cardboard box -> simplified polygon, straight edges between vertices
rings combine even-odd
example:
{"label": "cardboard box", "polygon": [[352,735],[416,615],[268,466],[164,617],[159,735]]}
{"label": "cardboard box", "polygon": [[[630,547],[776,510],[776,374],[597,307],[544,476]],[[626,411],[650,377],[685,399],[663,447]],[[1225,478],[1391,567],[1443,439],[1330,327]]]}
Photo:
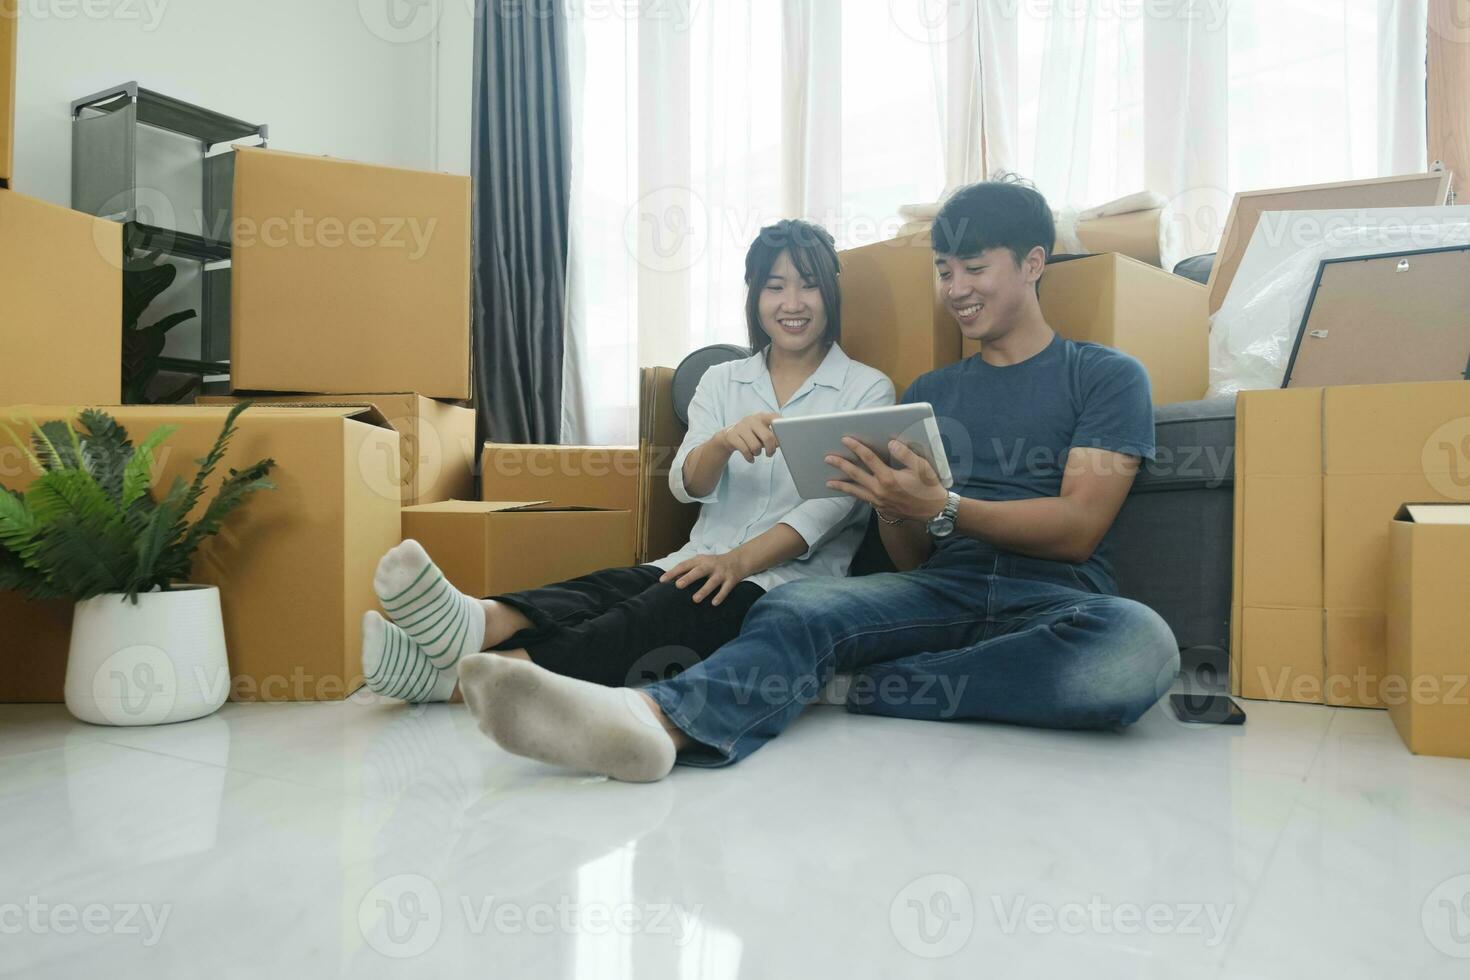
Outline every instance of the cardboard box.
{"label": "cardboard box", "polygon": [[639,452],[637,447],[586,447],[485,443],[481,457],[481,501],[547,500],[559,506],[637,512],[639,487]]}
{"label": "cardboard box", "polygon": [[260,395],[199,396],[195,404],[232,404],[247,398],[261,405],[366,405],[375,408],[399,434],[400,456],[397,466],[391,469],[384,459],[366,458],[360,462],[374,486],[391,486],[391,474],[399,474],[402,506],[473,497],[476,435],[475,410],[412,394],[296,395]]}
{"label": "cardboard box", "polygon": [[1162,209],[1150,209],[1111,215],[1079,221],[1076,226],[1077,237],[1089,253],[1103,253],[1116,252],[1157,268],[1161,266],[1160,227],[1164,213]]}
{"label": "cardboard box", "polygon": [[[1051,327],[1068,340],[1100,343],[1136,357],[1149,373],[1154,404],[1166,404],[1203,398],[1208,385],[1208,347],[1209,327],[1204,286],[1118,253],[1105,253],[1048,264],[1040,280],[1039,299],[1043,315]],[[981,343],[966,339],[962,345],[965,357],[980,351]]]}
{"label": "cardboard box", "polygon": [[470,398],[470,179],[368,165],[241,146],[236,150],[231,337],[233,389],[342,394],[368,392],[416,392],[432,398]]}
{"label": "cardboard box", "polygon": [[940,298],[930,235],[927,231],[840,252],[843,298],[841,346],[850,357],[888,374],[900,396],[920,375],[960,360],[962,338],[959,328]]}
{"label": "cardboard box", "polygon": [[700,504],[684,504],[674,496],[669,485],[670,468],[687,431],[673,411],[673,368],[643,368],[640,375],[640,465],[638,508],[635,527],[636,539],[636,561],[640,563],[656,560],[680,550],[687,544],[700,511]]}
{"label": "cardboard box", "polygon": [[1222,305],[1263,212],[1398,207],[1436,206],[1445,204],[1453,176],[1446,171],[1243,192],[1234,196],[1207,285],[1209,290],[1208,313],[1212,316]]}
{"label": "cardboard box", "polygon": [[16,0],[0,0],[0,187],[8,187],[13,177],[13,160],[17,49],[18,8]]}
{"label": "cardboard box", "polygon": [[0,356],[0,404],[92,403],[113,405],[121,399],[122,226],[5,190],[0,190],[0,328],[3,332],[3,352]]}
{"label": "cardboard box", "polygon": [[[278,463],[270,475],[278,489],[259,492],[229,518],[221,534],[203,544],[195,559],[192,581],[220,586],[234,700],[334,700],[346,697],[362,684],[360,620],[364,611],[377,606],[371,580],[379,557],[400,540],[399,504],[376,488],[358,464],[364,458],[398,460],[398,437],[375,410],[360,408],[282,408],[261,406],[244,411],[222,465],[205,493],[208,501],[226,470],[269,456]],[[69,615],[67,603],[26,603],[17,593],[0,593],[0,701],[61,701],[69,630],[60,628]],[[179,426],[158,452],[157,495],[179,476],[190,479],[221,428],[228,410],[221,407],[131,406],[108,409],[136,442],[162,423]],[[76,417],[74,408],[24,406],[0,411],[7,419],[18,413],[38,420]],[[4,466],[4,485],[21,490],[35,477],[28,463]],[[12,446],[5,460],[22,459]]]}
{"label": "cardboard box", "polygon": [[1237,400],[1236,421],[1234,572],[1231,678],[1234,693],[1243,697],[1318,702],[1322,701],[1322,484],[1321,461],[1322,422],[1320,389],[1242,392]]}
{"label": "cardboard box", "polygon": [[417,539],[452,584],[465,594],[486,598],[572,579],[603,568],[626,567],[634,564],[631,546],[634,515],[628,510],[569,509],[542,502],[451,501],[405,508],[402,512],[402,537]]}
{"label": "cardboard box", "polygon": [[[1391,519],[1404,500],[1470,501],[1470,382],[1443,382],[1248,391],[1237,399],[1235,570],[1235,608],[1239,622],[1231,654],[1233,688],[1238,695],[1367,707],[1384,707],[1380,686],[1385,675]],[[1312,617],[1318,621],[1319,641],[1306,640]],[[1318,678],[1317,686],[1295,683],[1297,677]]]}
{"label": "cardboard box", "polygon": [[1406,746],[1414,753],[1470,758],[1470,644],[1470,610],[1465,583],[1470,572],[1470,505],[1405,505],[1398,512],[1391,526],[1391,567],[1387,597],[1388,676],[1382,693],[1392,720]]}

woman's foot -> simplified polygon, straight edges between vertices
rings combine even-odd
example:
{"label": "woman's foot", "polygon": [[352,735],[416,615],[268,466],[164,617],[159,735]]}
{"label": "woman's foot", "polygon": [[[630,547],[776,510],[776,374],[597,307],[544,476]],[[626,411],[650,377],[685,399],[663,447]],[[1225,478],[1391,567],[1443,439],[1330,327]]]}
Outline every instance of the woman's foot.
{"label": "woman's foot", "polygon": [[401,629],[374,611],[368,611],[362,621],[362,663],[366,686],[376,694],[414,703],[449,700],[456,687],[457,676],[453,670],[438,670],[424,651]]}
{"label": "woman's foot", "polygon": [[374,578],[374,588],[388,616],[425,652],[436,668],[451,674],[460,657],[483,650],[487,617],[479,600],[468,596],[453,587],[416,540],[407,539],[386,553],[379,563]]}
{"label": "woman's foot", "polygon": [[475,654],[464,657],[459,664],[460,689],[481,730],[509,752],[566,768],[599,773],[624,781],[649,782],[663,778],[673,768],[676,752],[675,739],[667,732],[643,695],[633,689],[606,687],[552,673],[528,661],[496,655]]}

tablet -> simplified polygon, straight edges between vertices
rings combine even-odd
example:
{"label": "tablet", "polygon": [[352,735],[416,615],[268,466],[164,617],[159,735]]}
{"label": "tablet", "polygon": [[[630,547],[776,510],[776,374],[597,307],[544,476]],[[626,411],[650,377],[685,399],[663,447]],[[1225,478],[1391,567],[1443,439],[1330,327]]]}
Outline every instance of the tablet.
{"label": "tablet", "polygon": [[827,486],[827,480],[848,478],[840,470],[824,461],[829,454],[855,461],[857,456],[842,443],[847,435],[855,438],[892,466],[888,445],[891,440],[900,440],[934,467],[944,487],[952,487],[953,481],[932,407],[929,403],[913,403],[836,413],[775,419],[772,426],[799,494],[806,499],[847,496]]}

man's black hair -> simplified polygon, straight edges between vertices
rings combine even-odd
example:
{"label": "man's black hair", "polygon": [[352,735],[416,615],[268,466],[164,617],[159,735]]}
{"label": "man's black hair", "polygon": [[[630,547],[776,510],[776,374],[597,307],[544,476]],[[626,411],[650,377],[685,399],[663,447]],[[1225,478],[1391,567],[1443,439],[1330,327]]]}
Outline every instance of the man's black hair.
{"label": "man's black hair", "polygon": [[1049,259],[1055,245],[1056,232],[1052,212],[1045,198],[1027,181],[1012,174],[1001,174],[989,180],[969,185],[955,192],[940,208],[932,228],[932,246],[936,254],[965,258],[975,257],[992,247],[1010,250],[1018,266],[1034,247],[1043,246]]}

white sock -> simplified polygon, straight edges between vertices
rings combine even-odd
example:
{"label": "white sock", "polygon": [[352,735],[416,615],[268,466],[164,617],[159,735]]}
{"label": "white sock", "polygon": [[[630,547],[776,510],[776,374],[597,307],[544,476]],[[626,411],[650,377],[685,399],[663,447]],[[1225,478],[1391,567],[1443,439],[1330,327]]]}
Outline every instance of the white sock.
{"label": "white sock", "polygon": [[528,661],[491,654],[477,654],[464,657],[459,664],[460,686],[465,702],[477,718],[481,730],[509,752],[570,769],[596,772],[624,781],[649,782],[663,778],[672,769],[676,753],[675,744],[639,693],[629,688],[611,688],[555,674]]}
{"label": "white sock", "polygon": [[380,695],[410,702],[447,701],[456,686],[457,676],[453,670],[439,671],[427,655],[403,630],[384,619],[375,610],[364,614],[362,625],[363,641],[362,659],[365,682],[369,689]]}
{"label": "white sock", "polygon": [[374,588],[388,616],[422,648],[437,669],[451,672],[461,656],[481,651],[485,632],[484,610],[479,601],[458,591],[445,577],[416,540],[407,539],[386,553],[379,563],[374,578]]}

